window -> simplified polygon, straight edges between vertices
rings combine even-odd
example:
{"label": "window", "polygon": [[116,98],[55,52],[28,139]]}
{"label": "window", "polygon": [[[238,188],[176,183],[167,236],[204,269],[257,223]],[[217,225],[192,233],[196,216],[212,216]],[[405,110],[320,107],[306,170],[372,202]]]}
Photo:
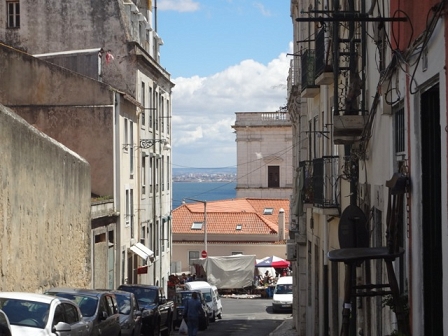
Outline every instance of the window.
{"label": "window", "polygon": [[171,173],[170,164],[170,158],[171,157],[167,156],[167,167],[166,165],[167,169],[167,190],[170,190],[170,178],[171,180],[170,171]]}
{"label": "window", "polygon": [[53,319],[53,326],[54,326],[60,322],[65,322],[64,312],[64,308],[63,308],[62,304],[61,304],[56,307]]}
{"label": "window", "polygon": [[161,191],[164,191],[165,189],[165,178],[164,174],[165,170],[165,163],[164,156],[162,156],[161,163],[162,167],[161,168]]}
{"label": "window", "polygon": [[146,193],[146,162],[146,158],[144,155],[142,158],[142,172],[141,170],[142,178],[142,195],[145,195]]}
{"label": "window", "polygon": [[78,322],[79,322],[79,317],[78,312],[75,306],[71,304],[65,303],[62,304],[65,310],[66,323],[70,324],[74,324]]}
{"label": "window", "polygon": [[166,113],[167,123],[166,121],[167,126],[166,133],[169,134],[170,134],[170,130],[171,126],[170,119],[171,118],[170,113],[170,103],[168,99],[166,102],[167,107],[166,108]]}
{"label": "window", "polygon": [[231,255],[243,255],[243,253],[241,252],[231,252]]}
{"label": "window", "polygon": [[145,124],[145,117],[146,109],[145,111],[146,106],[145,93],[146,87],[145,89],[145,84],[146,83],[142,82],[141,93],[142,97],[141,95],[142,100],[141,103],[143,107],[143,109],[141,113],[141,118],[142,126],[146,125]]}
{"label": "window", "polygon": [[131,142],[130,144],[128,137],[129,137],[128,132],[128,119],[125,118],[124,121],[124,142],[125,144],[123,148],[127,151],[129,147],[129,146],[133,146]]}
{"label": "window", "polygon": [[19,1],[7,1],[7,21],[8,19],[7,26],[9,28],[19,28],[20,26],[20,5]]}
{"label": "window", "polygon": [[153,91],[151,87],[149,87],[148,97],[149,99],[149,119],[148,123],[151,128],[153,127],[153,111],[154,106],[153,101]]}
{"label": "window", "polygon": [[405,129],[404,110],[404,106],[400,104],[400,105],[395,111],[394,115],[394,119],[395,147],[395,154],[403,153],[405,150]]}
{"label": "window", "polygon": [[[132,144],[130,147],[130,177],[133,178],[134,170],[134,148]],[[131,120],[129,123],[129,142],[127,143],[133,144],[133,123]]]}
{"label": "window", "polygon": [[133,189],[130,189],[130,224],[131,234],[131,238],[134,238],[134,216],[133,212],[134,208],[133,199]]}
{"label": "window", "polygon": [[165,113],[164,109],[165,105],[164,100],[165,102],[163,95],[161,98],[161,117],[160,115],[161,121],[161,132],[165,132]]}
{"label": "window", "polygon": [[191,230],[202,230],[203,224],[203,222],[193,222],[192,227],[191,225]]}
{"label": "window", "polygon": [[154,191],[152,191],[153,181],[153,168],[152,170],[153,164],[153,159],[155,158],[150,157],[149,162],[149,170],[148,174],[149,178],[149,192],[150,194]]}
{"label": "window", "polygon": [[199,251],[189,251],[189,265],[191,262],[191,260],[195,259],[199,259]]}
{"label": "window", "polygon": [[129,190],[126,190],[125,195],[126,208],[125,211],[126,211],[125,216],[126,225],[129,225],[130,213],[130,205],[129,194]]}
{"label": "window", "polygon": [[272,215],[274,210],[273,208],[265,208],[263,212],[263,215]]}
{"label": "window", "polygon": [[279,166],[268,166],[268,188],[277,188],[280,186],[279,183]]}
{"label": "window", "polygon": [[241,224],[237,224],[236,226],[236,230],[242,230],[242,225]]}

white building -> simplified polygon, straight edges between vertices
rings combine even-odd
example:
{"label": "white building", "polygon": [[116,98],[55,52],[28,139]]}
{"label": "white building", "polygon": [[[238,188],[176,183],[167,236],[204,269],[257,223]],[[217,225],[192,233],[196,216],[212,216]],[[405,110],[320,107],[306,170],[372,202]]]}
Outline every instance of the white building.
{"label": "white building", "polygon": [[[152,0],[111,0],[106,7],[103,1],[81,0],[77,1],[63,0],[55,2],[50,6],[46,0],[12,0],[0,3],[0,10],[5,16],[4,24],[0,29],[0,40],[11,46],[112,86],[121,91],[125,100],[131,101],[135,108],[131,111],[116,111],[117,117],[112,125],[114,137],[110,140],[114,147],[113,163],[104,162],[104,170],[113,175],[110,195],[98,194],[94,196],[112,196],[114,201],[113,213],[117,215],[117,227],[118,235],[114,241],[114,258],[109,259],[114,286],[127,282],[165,285],[170,270],[171,228],[171,121],[171,90],[174,85],[170,79],[170,74],[160,65],[160,46],[164,43],[156,31],[157,13],[153,11]],[[96,134],[101,135],[102,129],[97,129]]]}
{"label": "white building", "polygon": [[235,125],[231,126],[235,129],[237,146],[237,173],[236,198],[242,198],[248,197],[257,198],[289,199],[292,193],[292,157],[293,147],[291,122],[288,114],[284,111],[277,112],[237,112]]}
{"label": "white building", "polygon": [[[295,153],[296,181],[291,208],[292,223],[290,234],[295,243],[294,264],[296,305],[293,314],[296,327],[300,335],[345,335],[357,333],[367,335],[446,335],[448,283],[443,275],[447,270],[447,203],[447,119],[446,108],[447,58],[445,2],[422,1],[384,2],[355,0],[319,2],[307,0],[291,0],[291,11],[295,43],[288,84],[288,111],[294,121],[294,139],[300,146]],[[332,251],[341,250],[344,234],[363,231],[367,232],[367,249],[399,245],[403,254],[384,259],[373,257],[354,264],[349,257],[336,262],[331,261]],[[391,186],[388,182],[395,174],[404,177],[407,182],[403,198],[389,206]],[[344,209],[358,208],[361,214],[350,218],[360,221],[359,231],[338,229],[345,222]],[[392,273],[397,279],[398,296],[394,303],[385,294],[393,287],[370,287],[374,283],[393,283]],[[358,287],[345,296],[347,280],[353,279]],[[397,314],[400,301],[405,303],[404,314]],[[357,246],[351,251],[353,258],[361,256]],[[364,297],[358,296],[360,291],[367,288],[371,292]],[[393,220],[397,230],[388,231],[388,225]],[[355,245],[362,239],[355,234]],[[378,289],[386,288],[386,293]]]}

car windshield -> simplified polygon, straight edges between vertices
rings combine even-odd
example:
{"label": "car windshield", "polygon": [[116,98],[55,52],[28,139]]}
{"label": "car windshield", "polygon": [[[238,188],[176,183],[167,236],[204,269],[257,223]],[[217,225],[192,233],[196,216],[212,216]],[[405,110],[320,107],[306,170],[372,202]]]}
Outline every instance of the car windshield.
{"label": "car windshield", "polygon": [[90,317],[94,316],[97,310],[98,303],[98,299],[93,296],[74,293],[57,292],[57,293],[52,292],[50,294],[69,299],[77,303],[81,311],[83,317]]}
{"label": "car windshield", "polygon": [[183,292],[181,293],[177,293],[176,296],[176,303],[181,305],[185,305],[186,301],[191,298],[192,294],[191,292]]}
{"label": "car windshield", "polygon": [[7,298],[0,298],[0,308],[4,311],[8,318],[11,325],[24,326],[38,328],[43,329],[45,326],[48,319],[49,308],[50,306],[49,304],[38,302],[26,300],[13,299]]}
{"label": "car windshield", "polygon": [[292,285],[277,285],[277,286],[274,293],[277,294],[292,294]]}
{"label": "car windshield", "polygon": [[208,293],[203,293],[204,298],[206,302],[212,302],[212,297],[210,292],[206,292]]}
{"label": "car windshield", "polygon": [[128,315],[130,314],[131,310],[131,305],[130,298],[125,295],[115,293],[116,298],[119,312],[119,314]]}
{"label": "car windshield", "polygon": [[158,293],[157,290],[144,288],[134,288],[130,287],[132,288],[126,288],[126,290],[133,293],[137,299],[140,306],[142,306],[154,303],[156,299]]}

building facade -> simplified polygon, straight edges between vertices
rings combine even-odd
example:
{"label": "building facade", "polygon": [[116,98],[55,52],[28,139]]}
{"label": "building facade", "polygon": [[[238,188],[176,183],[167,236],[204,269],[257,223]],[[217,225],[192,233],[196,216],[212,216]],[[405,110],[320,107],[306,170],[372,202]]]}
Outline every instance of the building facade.
{"label": "building facade", "polygon": [[[171,160],[170,136],[171,132],[171,90],[174,85],[170,80],[170,75],[160,64],[160,47],[163,43],[157,32],[155,11],[151,1],[134,1],[118,0],[109,2],[106,7],[102,1],[58,1],[50,6],[44,1],[13,0],[0,3],[0,11],[4,13],[0,30],[0,39],[11,46],[116,88],[120,93],[114,116],[109,116],[114,122],[109,124],[110,138],[111,162],[103,162],[101,169],[92,172],[92,185],[104,184],[106,189],[92,189],[94,197],[110,196],[114,199],[113,213],[117,215],[117,234],[114,240],[113,280],[106,285],[136,282],[165,285],[170,266]],[[81,148],[95,150],[95,141],[88,143],[82,141],[85,134],[79,132],[71,141]],[[95,102],[95,96],[87,95],[78,98]],[[103,155],[92,156],[92,160],[100,161]],[[92,130],[97,135],[103,133],[103,129]],[[73,95],[73,90],[67,90],[64,94]],[[53,80],[49,77],[41,80]]]}
{"label": "building facade", "polygon": [[290,198],[292,191],[292,135],[291,123],[285,110],[276,112],[237,112],[235,124],[231,127],[235,128],[237,148],[237,198],[251,197],[260,198]]}
{"label": "building facade", "polygon": [[285,258],[286,245],[289,223],[289,199],[266,199],[246,198],[239,199],[189,203],[185,203],[173,211],[173,257],[173,273],[190,272],[190,260],[202,257],[202,251],[206,251],[208,256],[227,256],[236,254],[255,255],[259,259],[273,255]]}
{"label": "building facade", "polygon": [[[300,335],[338,335],[343,331],[345,335],[384,335],[400,332],[407,335],[444,335],[447,329],[446,307],[447,283],[442,276],[448,268],[445,249],[446,244],[447,190],[447,155],[446,74],[445,70],[447,61],[445,1],[409,1],[405,3],[349,0],[322,2],[291,0],[291,11],[295,43],[288,84],[288,111],[293,121],[294,139],[301,146],[295,153],[295,176],[294,195],[291,205],[291,238],[294,242],[295,289],[298,303],[294,308],[294,320]],[[366,249],[386,247],[391,236],[403,252],[394,258],[390,268],[382,259],[374,260],[367,259],[355,266],[345,259],[346,263],[330,261],[331,251],[342,250],[341,229],[346,224],[345,209],[358,208],[363,229],[368,232]],[[396,190],[392,181],[396,174],[405,178],[404,197],[392,206],[397,230],[390,231],[391,197]],[[363,297],[346,296],[344,288],[350,267],[355,284],[370,290],[370,295]],[[400,298],[375,290],[368,286],[378,282],[391,284],[389,273],[395,274]],[[404,312],[398,314],[397,301]],[[362,238],[355,235],[357,243]]]}

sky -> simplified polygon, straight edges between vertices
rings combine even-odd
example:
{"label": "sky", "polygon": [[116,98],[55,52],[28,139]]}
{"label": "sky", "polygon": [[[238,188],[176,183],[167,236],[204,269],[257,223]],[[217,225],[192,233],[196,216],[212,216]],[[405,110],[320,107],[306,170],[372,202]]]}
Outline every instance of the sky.
{"label": "sky", "polygon": [[235,122],[235,112],[273,112],[286,105],[286,86],[291,57],[286,54],[292,53],[292,23],[290,15],[290,0],[153,0],[153,5],[157,5],[157,32],[163,41],[160,52],[160,63],[171,75],[171,80],[175,85],[172,92],[172,132],[171,139],[173,168],[203,168],[236,167],[236,136],[232,127]]}

